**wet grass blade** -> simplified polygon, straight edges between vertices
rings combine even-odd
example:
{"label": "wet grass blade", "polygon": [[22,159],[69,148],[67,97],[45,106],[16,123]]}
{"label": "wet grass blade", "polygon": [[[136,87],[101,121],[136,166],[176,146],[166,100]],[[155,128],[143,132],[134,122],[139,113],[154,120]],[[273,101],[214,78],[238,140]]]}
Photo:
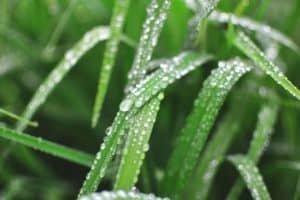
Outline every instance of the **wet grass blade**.
{"label": "wet grass blade", "polygon": [[263,52],[256,46],[246,34],[240,31],[238,33],[232,34],[234,35],[233,40],[233,44],[241,51],[251,59],[259,67],[268,75],[293,96],[300,100],[300,92],[297,88],[297,87],[292,84],[280,70],[277,66],[274,65],[271,61],[267,59]]}
{"label": "wet grass blade", "polygon": [[38,123],[36,122],[29,121],[17,115],[6,110],[0,108],[0,114],[2,114],[6,116],[16,120],[24,123],[25,124],[33,127],[37,127],[38,125]]}
{"label": "wet grass blade", "polygon": [[85,196],[78,199],[81,200],[122,200],[162,200],[169,200],[168,198],[164,198],[156,197],[152,194],[146,194],[129,191],[130,192],[119,190],[117,191],[104,191],[100,193],[94,193],[88,196]]}
{"label": "wet grass blade", "polygon": [[235,59],[225,62],[219,62],[219,67],[212,71],[211,75],[206,80],[203,85],[203,87],[194,103],[194,108],[188,117],[185,127],[183,128],[177,144],[176,144],[173,152],[167,166],[167,170],[163,186],[166,194],[178,197],[186,185],[197,162],[199,154],[203,147],[210,131],[214,123],[220,108],[224,102],[227,95],[233,86],[238,80],[243,75],[250,70],[250,67],[239,59]]}
{"label": "wet grass blade", "polygon": [[[213,180],[216,174],[224,160],[227,152],[236,135],[245,124],[244,116],[246,116],[247,112],[246,107],[241,108],[236,106],[241,100],[240,98],[235,98],[230,107],[231,108],[225,116],[219,125],[214,135],[208,144],[200,159],[193,175],[194,178],[189,183],[185,189],[186,193],[189,194],[189,197],[195,199],[206,199],[212,184],[213,184]],[[242,99],[245,105],[249,105],[247,101],[248,96]]]}
{"label": "wet grass blade", "polygon": [[300,48],[289,38],[282,33],[265,24],[262,24],[251,19],[244,17],[237,16],[233,14],[224,12],[217,11],[213,11],[209,17],[209,20],[213,22],[220,23],[232,23],[233,25],[241,27],[247,30],[253,31],[253,32],[261,34],[265,37],[269,38],[275,41],[280,43],[285,46],[293,50],[297,53],[300,53]]}
{"label": "wet grass blade", "polygon": [[8,128],[0,127],[0,137],[1,137],[6,139],[32,148],[54,156],[60,158],[88,167],[91,165],[93,157],[91,155],[81,152],[77,150],[66,147],[62,145],[58,144],[39,138],[26,134],[9,129]]}
{"label": "wet grass blade", "polygon": [[[34,95],[27,106],[22,116],[25,120],[30,120],[39,107],[44,103],[49,95],[52,91],[60,82],[64,77],[71,69],[84,54],[100,41],[108,39],[110,32],[107,27],[97,27],[86,33],[80,41],[66,53],[64,57],[56,67],[52,71],[36,91]],[[26,127],[26,125],[23,121],[17,124],[16,130],[23,131]]]}
{"label": "wet grass blade", "polygon": [[[263,106],[258,116],[258,121],[254,133],[253,137],[251,141],[250,147],[247,154],[248,158],[254,163],[258,162],[265,148],[268,144],[277,118],[278,107],[276,104],[269,102]],[[244,187],[243,181],[240,179],[235,182],[235,183],[228,195],[226,200],[234,200],[238,199]]]}
{"label": "wet grass blade", "polygon": [[104,141],[100,147],[100,151],[98,152],[90,170],[86,177],[78,196],[86,195],[95,191],[104,175],[109,162],[115,153],[118,143],[124,134],[125,129],[128,129],[130,125],[129,121],[142,106],[154,96],[156,95],[178,79],[195,69],[197,67],[211,59],[211,56],[201,55],[191,52],[185,52],[169,60],[168,65],[165,65],[148,76],[139,84],[131,92],[120,104],[120,110],[117,114],[112,125],[108,130]]}
{"label": "wet grass blade", "polygon": [[150,102],[144,105],[138,112],[134,118],[128,134],[126,145],[123,151],[124,152],[122,158],[117,176],[116,181],[114,188],[116,190],[131,190],[134,186],[137,181],[145,155],[145,154],[149,149],[149,141],[156,117],[160,106],[160,102],[163,98],[163,94],[159,94],[158,97],[154,97]]}
{"label": "wet grass blade", "polygon": [[93,109],[92,120],[92,127],[96,126],[99,119],[102,107],[107,90],[110,78],[113,68],[115,61],[119,43],[121,38],[123,25],[125,20],[130,0],[118,0],[114,2],[114,6],[113,15],[111,21],[110,30],[111,32],[109,40],[107,42],[105,50],[104,55],[102,66],[99,78],[96,96]]}
{"label": "wet grass blade", "polygon": [[238,170],[251,193],[253,199],[258,200],[271,200],[271,198],[264,183],[263,179],[253,161],[252,161],[246,156],[237,155],[235,156],[229,156],[229,160],[236,168]]}
{"label": "wet grass blade", "polygon": [[143,25],[143,32],[140,38],[140,41],[137,50],[133,65],[128,75],[128,83],[125,89],[126,92],[130,91],[146,74],[146,69],[144,69],[148,63],[151,59],[153,51],[156,45],[167,16],[171,4],[171,0],[152,0],[147,10],[147,16],[146,20]]}

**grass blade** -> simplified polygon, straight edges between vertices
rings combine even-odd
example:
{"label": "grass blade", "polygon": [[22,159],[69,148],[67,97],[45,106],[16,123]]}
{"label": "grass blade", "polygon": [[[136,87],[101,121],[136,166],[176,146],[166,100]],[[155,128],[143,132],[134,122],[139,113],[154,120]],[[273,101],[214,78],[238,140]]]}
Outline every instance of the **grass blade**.
{"label": "grass blade", "polygon": [[[214,178],[225,158],[227,152],[229,148],[235,137],[242,127],[245,129],[246,123],[245,117],[253,107],[251,105],[252,100],[251,100],[250,96],[243,92],[245,88],[242,88],[239,93],[236,93],[236,95],[232,102],[229,110],[219,125],[214,135],[211,139],[202,155],[202,153],[194,174],[193,175],[194,178],[189,183],[185,189],[190,198],[197,199],[206,199],[212,184]],[[248,105],[245,107],[240,107],[236,106],[243,100],[244,105]],[[244,98],[239,98],[242,96]]]}
{"label": "grass blade", "polygon": [[[253,163],[257,163],[269,141],[272,133],[272,130],[275,124],[277,118],[278,106],[275,104],[270,102],[265,105],[262,108],[258,116],[258,121],[256,127],[253,137],[251,141],[250,147],[247,154],[248,157]],[[228,195],[226,200],[233,200],[238,199],[239,196],[242,191],[244,186],[242,180],[240,179],[235,182],[235,183]]]}
{"label": "grass blade", "polygon": [[233,41],[234,45],[241,51],[246,55],[253,60],[255,64],[259,67],[268,75],[286,90],[293,96],[300,100],[300,92],[285,76],[280,70],[277,66],[276,66],[269,60],[265,57],[264,53],[260,51],[258,47],[252,42],[250,38],[243,33],[243,32],[239,31],[238,33],[234,34]]}
{"label": "grass blade", "polygon": [[37,127],[38,125],[38,123],[36,122],[29,121],[17,115],[6,110],[0,108],[0,114],[2,114],[6,116],[16,120],[19,121],[23,122],[23,123],[33,127]]}
{"label": "grass blade", "polygon": [[89,167],[91,165],[93,157],[91,155],[81,152],[77,150],[66,147],[49,141],[26,134],[2,127],[0,127],[0,137],[4,138],[9,140],[32,148],[46,153],[52,155],[56,157],[62,158],[81,165]]}
{"label": "grass blade", "polygon": [[187,123],[183,129],[175,148],[168,163],[166,176],[164,182],[166,193],[177,197],[185,186],[190,177],[193,170],[197,162],[199,154],[201,151],[207,138],[211,128],[226,97],[233,85],[237,82],[240,77],[250,70],[250,67],[240,60],[238,59],[234,59],[227,62],[220,62],[218,68],[212,71],[212,73],[204,83],[203,88],[195,101],[193,110],[187,119]]}
{"label": "grass blade", "polygon": [[250,30],[257,33],[261,34],[265,37],[269,38],[275,41],[280,43],[285,46],[293,50],[299,54],[300,50],[298,46],[289,38],[282,33],[278,31],[267,25],[263,24],[260,23],[245,17],[236,16],[236,15],[229,13],[217,11],[213,11],[209,17],[209,20],[213,22],[222,23],[232,23],[233,25],[241,27],[247,30]]}
{"label": "grass blade", "polygon": [[115,153],[118,142],[124,133],[124,129],[131,125],[128,120],[132,118],[138,109],[139,109],[149,100],[175,81],[188,73],[205,62],[211,59],[211,57],[206,55],[200,55],[190,52],[185,52],[169,60],[169,64],[157,70],[148,76],[134,89],[131,92],[120,104],[120,110],[117,114],[111,127],[108,131],[103,143],[100,148],[100,150],[97,154],[90,171],[87,176],[79,193],[79,196],[86,195],[95,191],[104,175],[106,169],[110,160]]}
{"label": "grass blade", "polygon": [[126,92],[130,91],[146,74],[146,70],[144,69],[148,63],[151,59],[154,48],[157,44],[157,42],[165,21],[170,7],[171,1],[169,0],[160,0],[161,6],[157,0],[152,0],[147,10],[147,18],[143,25],[143,31],[137,50],[136,56],[132,67],[128,75],[128,83],[125,89]]}
{"label": "grass blade", "polygon": [[156,197],[152,194],[147,194],[132,192],[133,191],[128,192],[120,190],[116,191],[104,191],[100,193],[94,193],[88,196],[81,197],[79,200],[109,200],[132,200],[168,200],[168,198],[164,198]]}
{"label": "grass blade", "polygon": [[253,199],[260,200],[271,200],[271,198],[264,183],[263,179],[254,163],[246,156],[237,155],[235,156],[231,156],[228,158],[230,162],[234,165],[241,175],[252,195]]}
{"label": "grass blade", "polygon": [[96,126],[100,116],[101,110],[103,103],[107,90],[110,78],[114,65],[119,43],[120,42],[122,30],[125,19],[130,1],[131,0],[118,0],[113,4],[115,4],[110,26],[111,34],[110,38],[107,42],[105,50],[104,55],[102,66],[98,82],[97,92],[94,104],[92,118],[92,127]]}
{"label": "grass blade", "polygon": [[[34,95],[27,106],[22,116],[25,120],[30,120],[39,107],[44,103],[49,95],[52,91],[60,82],[82,56],[90,49],[100,41],[108,39],[110,32],[107,27],[97,27],[87,32],[79,42],[66,53],[64,57],[56,67],[52,71],[45,80],[39,87],[36,91]],[[23,121],[17,124],[16,130],[23,131],[26,127],[26,125]]]}
{"label": "grass blade", "polygon": [[133,124],[131,126],[128,135],[126,144],[121,162],[116,181],[114,188],[116,190],[122,189],[123,190],[131,190],[137,181],[140,172],[140,168],[144,159],[146,151],[148,151],[149,147],[149,141],[154,124],[159,108],[160,102],[163,98],[163,94],[159,94],[158,97],[154,98],[139,111],[134,118]]}

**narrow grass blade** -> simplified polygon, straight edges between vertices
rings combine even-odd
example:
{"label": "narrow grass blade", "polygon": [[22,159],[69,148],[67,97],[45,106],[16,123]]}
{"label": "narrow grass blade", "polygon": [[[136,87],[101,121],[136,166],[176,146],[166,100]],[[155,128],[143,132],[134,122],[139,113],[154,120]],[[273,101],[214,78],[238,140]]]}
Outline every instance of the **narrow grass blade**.
{"label": "narrow grass blade", "polygon": [[[243,108],[236,106],[241,100],[240,98],[236,98],[231,104],[230,109],[221,122],[218,127],[215,134],[207,145],[204,152],[199,161],[194,174],[193,173],[193,178],[187,186],[185,190],[189,197],[193,199],[206,199],[214,178],[216,174],[224,160],[226,155],[225,155],[234,139],[236,135],[243,126],[244,129],[245,123],[245,117],[243,117],[247,115],[246,107]],[[249,105],[247,101],[248,95],[243,100],[245,105]]]}
{"label": "narrow grass blade", "polygon": [[190,52],[186,52],[169,60],[168,65],[165,65],[148,76],[134,89],[131,92],[120,104],[120,110],[117,114],[111,127],[108,129],[107,134],[102,145],[101,144],[100,150],[97,154],[90,171],[87,176],[79,193],[79,196],[86,195],[95,191],[104,175],[106,169],[110,160],[115,153],[120,138],[125,134],[125,129],[129,128],[130,124],[129,120],[135,115],[136,111],[142,107],[149,100],[175,81],[188,73],[205,62],[211,59],[211,56],[204,55],[200,55]]}
{"label": "narrow grass blade", "polygon": [[296,200],[300,199],[300,177],[298,177],[298,181],[297,182],[294,196],[294,200]]}
{"label": "narrow grass blade", "polygon": [[[248,158],[254,163],[258,162],[265,148],[269,142],[277,117],[278,107],[276,104],[272,103],[266,103],[262,108],[258,116],[258,121],[254,133],[253,137],[251,141],[250,147],[247,154]],[[238,199],[240,194],[242,191],[244,186],[242,180],[240,179],[235,182],[235,183],[228,195],[226,200],[233,200]]]}
{"label": "narrow grass blade", "polygon": [[129,124],[128,120],[131,119],[131,113],[122,112],[118,112],[111,127],[108,128],[106,135],[103,142],[100,147],[100,151],[97,153],[90,170],[87,175],[78,195],[78,198],[84,195],[87,195],[91,193],[95,192],[102,178],[104,177],[106,169],[114,154],[117,148],[118,143],[119,143],[122,136],[125,132],[125,130]]}
{"label": "narrow grass blade", "polygon": [[280,70],[277,66],[276,66],[269,60],[265,57],[264,53],[260,51],[258,47],[252,42],[250,38],[243,33],[243,32],[239,31],[238,33],[234,34],[233,42],[236,47],[246,55],[253,60],[255,64],[259,67],[268,75],[286,90],[293,96],[300,100],[300,92],[297,88],[297,87],[292,84]]}
{"label": "narrow grass blade", "polygon": [[136,56],[132,67],[128,75],[128,83],[125,89],[126,92],[130,91],[146,74],[146,70],[144,69],[148,63],[151,59],[154,48],[157,44],[157,42],[165,21],[167,17],[167,14],[169,10],[171,2],[170,0],[152,0],[147,10],[147,16],[146,20],[143,25],[143,32],[140,38],[140,41],[137,50]]}
{"label": "narrow grass blade", "polygon": [[123,111],[127,111],[133,106],[139,108],[142,106],[154,96],[171,84],[203,64],[208,61],[212,59],[212,57],[208,55],[204,55],[198,54],[194,52],[184,52],[176,56],[161,63],[160,68],[155,71],[146,77],[141,81],[139,83],[135,88],[130,89],[129,93],[125,99],[121,104],[120,109]]}
{"label": "narrow grass blade", "polygon": [[[80,41],[72,48],[66,53],[64,57],[56,67],[52,71],[45,80],[39,87],[36,91],[34,95],[27,106],[22,116],[24,118],[27,120],[30,120],[39,107],[45,102],[48,96],[52,91],[60,82],[82,56],[96,44],[101,41],[108,39],[110,32],[107,27],[97,27],[86,33]],[[16,130],[23,131],[26,127],[26,125],[23,121],[17,124]]]}
{"label": "narrow grass blade", "polygon": [[143,161],[144,160],[146,151],[148,151],[149,147],[149,141],[154,124],[159,108],[160,102],[163,98],[163,94],[159,94],[158,97],[153,98],[149,103],[145,104],[141,110],[134,116],[133,123],[130,127],[125,148],[117,176],[116,181],[114,188],[116,190],[131,190],[134,186],[137,181]]}
{"label": "narrow grass blade", "polygon": [[91,165],[93,157],[91,155],[81,152],[77,150],[73,149],[45,140],[41,138],[37,138],[33,136],[26,134],[2,127],[0,127],[0,137],[4,138],[6,139],[32,148],[57,157],[68,160],[75,163],[85,166],[89,167]]}
{"label": "narrow grass blade", "polygon": [[167,198],[163,198],[157,197],[152,194],[148,194],[138,193],[130,191],[130,192],[119,190],[117,191],[104,191],[100,193],[94,193],[88,196],[85,196],[78,199],[81,200],[130,200],[170,200]]}
{"label": "narrow grass blade", "polygon": [[94,104],[92,118],[92,127],[95,127],[100,116],[101,110],[103,103],[107,90],[110,78],[114,65],[119,43],[121,38],[123,25],[124,23],[130,1],[131,0],[118,0],[114,2],[114,9],[110,27],[111,34],[110,38],[107,42],[104,55],[102,66],[98,82],[97,92]]}
{"label": "narrow grass blade", "polygon": [[236,15],[229,13],[222,12],[218,11],[213,11],[209,17],[209,20],[213,22],[220,23],[232,23],[233,25],[241,27],[247,30],[253,31],[253,32],[261,34],[265,37],[269,38],[275,41],[280,43],[285,46],[293,50],[297,53],[300,53],[300,48],[289,38],[282,33],[278,31],[267,25],[263,24],[260,23],[245,17],[236,16]]}
{"label": "narrow grass blade", "polygon": [[253,161],[252,161],[246,156],[237,155],[235,156],[231,156],[228,158],[230,162],[234,165],[241,175],[252,195],[253,199],[258,200],[271,200],[271,198],[264,183],[263,179]]}
{"label": "narrow grass blade", "polygon": [[33,127],[37,127],[38,125],[38,123],[36,122],[29,121],[17,115],[6,110],[0,108],[0,114],[2,114],[18,121],[20,121],[28,125]]}
{"label": "narrow grass blade", "polygon": [[197,162],[199,154],[202,149],[219,111],[227,95],[233,86],[238,80],[240,77],[250,70],[250,67],[239,59],[234,59],[226,62],[220,62],[218,68],[212,71],[211,75],[206,80],[203,85],[203,87],[194,103],[194,108],[188,117],[185,127],[182,130],[182,132],[172,154],[167,166],[167,171],[164,183],[164,189],[167,194],[177,197],[182,191],[191,176],[191,174]]}

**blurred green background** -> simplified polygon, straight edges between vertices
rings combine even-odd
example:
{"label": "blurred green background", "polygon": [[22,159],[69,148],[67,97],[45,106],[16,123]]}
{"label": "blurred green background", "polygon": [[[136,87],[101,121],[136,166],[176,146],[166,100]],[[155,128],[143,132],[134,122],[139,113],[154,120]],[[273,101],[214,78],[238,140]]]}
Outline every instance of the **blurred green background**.
{"label": "blurred green background", "polygon": [[[114,0],[0,0],[0,106],[17,114],[21,114],[37,87],[63,57],[64,53],[82,37],[84,33],[96,26],[109,24]],[[135,49],[121,43],[115,66],[99,124],[94,130],[90,126],[90,119],[105,42],[102,42],[86,54],[53,92],[50,97],[33,118],[40,123],[38,128],[29,128],[24,132],[95,154],[98,149],[106,128],[110,125],[123,97],[123,90],[126,83],[126,75],[133,61]],[[246,152],[256,121],[258,111],[263,100],[264,90],[273,90],[283,99],[273,138],[259,166],[273,199],[292,199],[298,178],[300,166],[292,168],[281,160],[299,160],[300,131],[300,104],[296,102],[270,79],[250,73],[234,88],[220,113],[216,126],[224,114],[237,106],[246,107],[242,117],[244,121],[243,127],[233,144],[230,153]],[[48,171],[31,170],[15,157],[16,151],[6,159],[0,171],[0,192],[4,199],[73,199],[79,189],[88,169],[38,152],[34,153],[49,167]],[[201,69],[194,72],[168,88],[160,110],[151,140],[150,150],[146,159],[147,166],[153,175],[163,169],[170,154],[174,139],[181,129],[204,80],[212,69],[216,67],[216,62],[211,62]],[[281,31],[300,44],[300,0],[251,0],[243,15],[267,24]],[[171,57],[184,50],[189,31],[188,23],[193,14],[185,5],[184,0],[173,0],[171,10],[154,54],[154,58]],[[224,27],[208,23],[205,41],[195,48],[215,55],[218,60],[230,58],[241,54],[225,42]],[[125,25],[124,34],[138,43],[149,0],[132,0]],[[210,194],[210,199],[221,199],[226,195],[237,175],[232,166],[225,162],[217,176]],[[280,47],[280,57],[282,69],[293,83],[299,88],[300,83],[299,55],[284,47]],[[217,9],[233,13],[239,0],[221,1]],[[140,191],[156,193],[157,189],[153,184],[150,192],[141,182],[137,187]],[[1,124],[10,127],[14,127],[15,122],[2,116]],[[104,189],[111,189],[111,182],[109,178],[100,185]],[[8,141],[0,139],[0,152],[5,151]],[[249,195],[246,191],[241,199],[248,199]],[[240,98],[241,104],[231,103]],[[52,33],[60,26],[58,33]]]}

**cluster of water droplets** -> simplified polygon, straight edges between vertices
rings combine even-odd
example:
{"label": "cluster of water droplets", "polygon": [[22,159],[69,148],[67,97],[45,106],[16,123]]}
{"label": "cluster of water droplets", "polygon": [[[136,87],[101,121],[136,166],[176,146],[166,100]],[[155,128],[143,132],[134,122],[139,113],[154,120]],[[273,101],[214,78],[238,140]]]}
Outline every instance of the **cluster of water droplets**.
{"label": "cluster of water droplets", "polygon": [[146,74],[145,68],[151,59],[154,48],[156,45],[161,31],[167,16],[168,11],[170,7],[171,1],[169,0],[164,0],[161,6],[156,0],[152,0],[147,10],[147,17],[145,22],[143,25],[143,31],[137,51],[135,59],[132,68],[128,74],[128,78],[129,82],[124,91],[127,92],[139,82]]}
{"label": "cluster of water droplets", "polygon": [[[130,128],[127,140],[127,143],[124,149],[123,156],[120,167],[120,170],[117,176],[116,184],[118,185],[118,182],[125,178],[127,183],[129,178],[133,179],[130,181],[133,186],[137,181],[138,176],[140,172],[140,168],[144,159],[146,153],[149,149],[149,145],[148,143],[156,117],[157,113],[159,109],[160,101],[164,98],[162,93],[157,96],[157,97],[153,99],[147,104],[135,115]],[[128,177],[129,171],[134,171],[134,176]]]}
{"label": "cluster of water droplets", "polygon": [[265,37],[270,38],[292,49],[297,52],[299,51],[299,47],[290,39],[286,36],[280,32],[274,29],[269,26],[252,20],[248,18],[244,17],[237,16],[230,13],[228,13],[215,11],[209,16],[209,20],[214,22],[221,23],[231,23],[234,25],[239,26],[245,29],[253,31],[261,34]]}
{"label": "cluster of water droplets", "polygon": [[196,68],[196,67],[201,66],[205,62],[212,58],[206,55],[198,55],[194,53],[190,52],[184,52],[176,56],[171,59],[165,60],[159,64],[161,64],[159,69],[147,76],[137,84],[135,88],[131,88],[125,100],[121,102],[120,107],[120,111],[127,112],[133,106],[138,108],[145,104],[148,101],[155,95],[177,80]]}
{"label": "cluster of water droplets", "polygon": [[132,191],[127,191],[120,190],[116,191],[104,191],[100,193],[94,193],[88,196],[81,197],[79,200],[130,200],[170,200],[167,198],[163,198],[157,197],[153,194],[145,194]]}
{"label": "cluster of water droplets", "polygon": [[[64,58],[52,71],[45,80],[39,87],[32,98],[25,110],[24,115],[23,113],[23,118],[30,120],[33,115],[36,111],[46,100],[48,96],[54,88],[63,78],[70,70],[83,55],[96,44],[100,41],[104,40],[109,38],[110,33],[109,28],[105,27],[97,27],[86,33],[82,39],[70,50],[65,54]],[[17,130],[21,131],[27,126],[22,122],[18,124]]]}
{"label": "cluster of water droplets", "polygon": [[231,162],[235,165],[242,176],[248,187],[250,191],[253,198],[258,200],[261,199],[266,199],[270,200],[271,199],[268,192],[263,180],[257,168],[252,161],[243,156],[230,156],[229,158]]}

